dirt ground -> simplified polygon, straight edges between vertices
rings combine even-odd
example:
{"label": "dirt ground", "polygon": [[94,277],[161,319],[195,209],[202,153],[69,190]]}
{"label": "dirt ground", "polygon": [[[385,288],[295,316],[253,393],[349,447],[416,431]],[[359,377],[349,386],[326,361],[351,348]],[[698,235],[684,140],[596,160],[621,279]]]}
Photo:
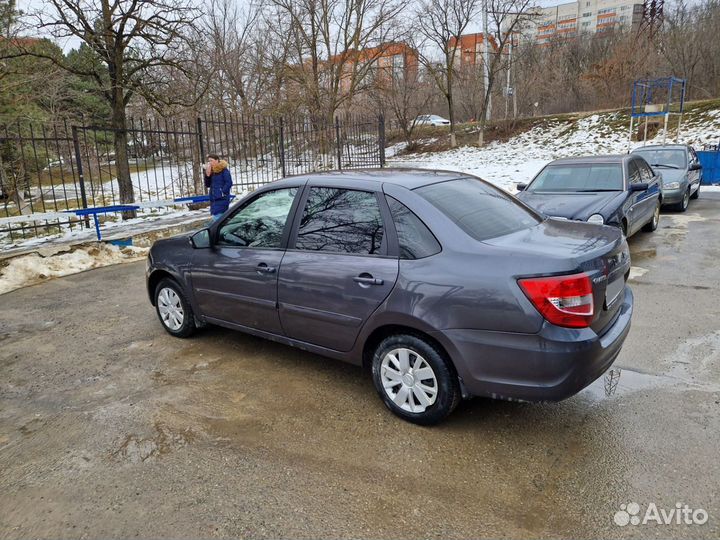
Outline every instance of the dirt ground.
{"label": "dirt ground", "polygon": [[[144,263],[131,263],[82,273],[0,296],[0,538],[170,538],[227,537],[258,538],[519,538],[523,537],[708,538],[720,537],[720,197],[713,193],[693,202],[686,214],[663,214],[658,232],[631,238],[636,308],[632,331],[616,364],[620,369],[564,403],[535,405],[476,399],[463,403],[444,425],[426,429],[400,421],[382,406],[367,375],[357,368],[221,328],[209,328],[190,340],[177,340],[164,333],[144,293]],[[614,524],[614,515],[630,502],[672,510],[678,502],[710,514],[705,525]]]}

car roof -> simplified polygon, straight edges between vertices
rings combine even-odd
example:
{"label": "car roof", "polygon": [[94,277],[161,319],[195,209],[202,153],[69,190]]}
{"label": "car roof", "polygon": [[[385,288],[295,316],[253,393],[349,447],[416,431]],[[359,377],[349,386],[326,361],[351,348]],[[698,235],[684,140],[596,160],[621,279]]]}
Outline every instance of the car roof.
{"label": "car roof", "polygon": [[602,163],[622,163],[634,157],[627,154],[612,154],[610,155],[584,156],[564,158],[557,159],[549,163],[548,166],[559,165],[572,165],[579,164]]}
{"label": "car roof", "polygon": [[663,145],[656,144],[652,145],[647,145],[635,148],[633,152],[645,149],[688,149],[690,145],[680,144],[665,144]]}
{"label": "car roof", "polygon": [[331,182],[338,181],[343,182],[356,181],[365,185],[376,184],[374,188],[379,190],[382,184],[393,184],[412,190],[423,186],[460,178],[472,176],[461,172],[413,168],[383,168],[381,169],[358,169],[343,171],[334,171],[303,174],[289,177],[267,184],[276,187],[301,185],[308,181],[326,180]]}

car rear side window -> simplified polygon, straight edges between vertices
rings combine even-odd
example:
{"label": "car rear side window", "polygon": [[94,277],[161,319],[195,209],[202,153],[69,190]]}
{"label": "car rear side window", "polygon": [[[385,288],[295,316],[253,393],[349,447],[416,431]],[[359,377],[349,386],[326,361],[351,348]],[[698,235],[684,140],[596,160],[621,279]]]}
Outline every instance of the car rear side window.
{"label": "car rear side window", "polygon": [[375,194],[368,192],[335,188],[313,187],[310,191],[301,220],[295,247],[300,250],[373,255],[381,254],[383,250],[384,229],[379,207]]}
{"label": "car rear side window", "polygon": [[401,259],[411,260],[424,258],[439,253],[442,248],[432,233],[424,223],[410,210],[404,205],[395,199],[386,195],[386,199],[391,212],[397,235]]}
{"label": "car rear side window", "polygon": [[464,178],[417,188],[415,191],[431,203],[470,236],[480,241],[508,234],[537,225],[541,222],[541,218],[511,196],[476,179]]}

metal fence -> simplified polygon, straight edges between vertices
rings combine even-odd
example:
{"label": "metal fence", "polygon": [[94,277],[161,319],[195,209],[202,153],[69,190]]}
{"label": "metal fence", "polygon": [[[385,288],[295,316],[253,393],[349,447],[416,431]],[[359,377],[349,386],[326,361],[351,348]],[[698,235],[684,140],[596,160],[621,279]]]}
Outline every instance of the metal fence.
{"label": "metal fence", "polygon": [[[382,117],[370,120],[349,116],[336,118],[333,123],[323,123],[304,118],[287,118],[247,117],[212,113],[193,120],[165,119],[131,119],[126,130],[129,168],[135,203],[147,203],[203,194],[202,164],[207,153],[217,153],[227,160],[233,177],[235,194],[242,193],[288,175],[338,169],[383,167],[384,163],[384,121]],[[71,125],[65,122],[49,126],[28,124],[0,125],[0,218],[31,214],[108,206],[129,202],[120,200],[113,130],[105,126]],[[0,242],[59,232],[87,225],[73,218],[0,225]]]}

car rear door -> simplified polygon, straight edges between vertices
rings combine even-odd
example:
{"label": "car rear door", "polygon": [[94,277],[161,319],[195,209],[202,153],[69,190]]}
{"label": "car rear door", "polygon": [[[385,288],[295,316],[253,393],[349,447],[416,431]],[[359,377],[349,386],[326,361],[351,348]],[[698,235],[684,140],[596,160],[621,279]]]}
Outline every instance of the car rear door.
{"label": "car rear door", "polygon": [[261,193],[249,201],[219,224],[216,230],[216,239],[212,248],[194,251],[191,274],[192,287],[201,313],[213,322],[226,323],[257,329],[276,334],[282,334],[277,307],[277,278],[297,198],[301,189],[295,186]]}
{"label": "car rear door", "polygon": [[388,229],[385,225],[390,219],[386,204],[376,191],[325,185],[307,185],[279,274],[278,287],[278,299],[281,324],[286,335],[297,340],[339,351],[347,351],[351,349],[363,324],[389,294],[397,280],[399,262],[397,256],[388,256]]}

